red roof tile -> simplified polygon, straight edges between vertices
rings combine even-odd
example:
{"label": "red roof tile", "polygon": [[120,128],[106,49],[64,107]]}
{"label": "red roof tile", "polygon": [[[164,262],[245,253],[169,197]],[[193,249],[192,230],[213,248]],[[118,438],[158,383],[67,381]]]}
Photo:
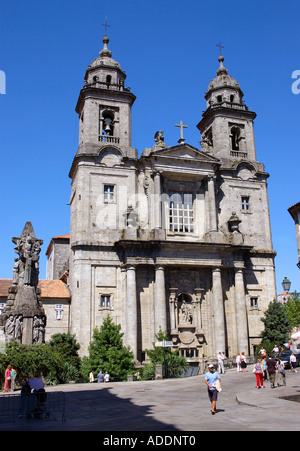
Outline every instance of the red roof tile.
{"label": "red roof tile", "polygon": [[[70,295],[67,286],[60,280],[40,280],[38,285],[41,289],[41,298],[65,299],[69,299]],[[8,290],[12,285],[12,279],[0,279],[0,297],[6,298],[8,295]]]}

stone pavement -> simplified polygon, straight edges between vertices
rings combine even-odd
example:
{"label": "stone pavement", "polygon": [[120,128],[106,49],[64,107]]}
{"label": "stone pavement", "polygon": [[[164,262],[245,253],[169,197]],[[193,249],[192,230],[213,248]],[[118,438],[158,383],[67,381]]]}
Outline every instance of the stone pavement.
{"label": "stone pavement", "polygon": [[133,432],[142,431],[168,434],[188,432],[211,431],[300,431],[300,403],[280,398],[284,396],[300,396],[300,368],[297,373],[287,372],[287,387],[271,389],[268,380],[265,384],[266,388],[258,390],[256,386],[256,380],[250,366],[247,373],[238,373],[232,369],[222,376],[222,391],[219,395],[216,415],[212,416],[203,375],[188,378],[157,381],[92,384],[61,385],[56,387],[47,387],[46,392],[61,391],[65,392],[66,412],[66,421],[62,422],[59,414],[48,419],[13,419],[1,421],[0,431],[92,431]]}

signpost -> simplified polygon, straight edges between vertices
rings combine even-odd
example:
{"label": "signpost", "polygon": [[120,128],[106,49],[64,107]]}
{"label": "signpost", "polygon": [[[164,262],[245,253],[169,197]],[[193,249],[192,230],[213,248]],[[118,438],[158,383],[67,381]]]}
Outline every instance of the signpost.
{"label": "signpost", "polygon": [[165,348],[168,347],[172,347],[174,342],[170,341],[163,340],[160,344],[163,348],[163,378],[165,377],[165,372],[166,374],[165,367]]}

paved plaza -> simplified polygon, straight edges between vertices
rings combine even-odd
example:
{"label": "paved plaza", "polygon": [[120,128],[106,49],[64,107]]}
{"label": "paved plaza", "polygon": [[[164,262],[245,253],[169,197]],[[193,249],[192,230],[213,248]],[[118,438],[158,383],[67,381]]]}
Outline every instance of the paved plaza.
{"label": "paved plaza", "polygon": [[62,422],[59,414],[48,419],[13,419],[1,421],[0,431],[104,431],[101,437],[112,437],[106,432],[139,432],[176,433],[206,431],[299,431],[300,403],[280,398],[292,396],[300,398],[300,370],[296,373],[287,371],[287,386],[270,389],[270,383],[266,381],[266,388],[257,390],[255,377],[250,366],[247,373],[238,373],[234,370],[229,370],[222,378],[222,391],[219,395],[216,415],[212,416],[203,375],[182,379],[156,381],[97,384],[73,384],[47,387],[47,392],[60,391],[65,392],[65,407],[66,421]]}

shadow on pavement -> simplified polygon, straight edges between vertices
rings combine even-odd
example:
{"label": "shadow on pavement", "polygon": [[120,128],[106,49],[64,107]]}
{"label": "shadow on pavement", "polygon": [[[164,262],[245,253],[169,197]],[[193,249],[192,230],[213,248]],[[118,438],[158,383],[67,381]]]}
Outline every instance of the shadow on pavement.
{"label": "shadow on pavement", "polygon": [[66,421],[64,422],[58,417],[50,415],[50,418],[36,419],[32,418],[28,419],[24,418],[18,419],[18,412],[11,412],[9,416],[0,424],[0,431],[45,431],[49,430],[72,431],[145,431],[166,431],[175,432],[178,430],[172,425],[155,420],[151,415],[152,405],[138,406],[132,403],[130,399],[123,399],[111,393],[109,388],[103,388],[100,390],[91,390],[71,392],[65,393],[65,413]]}

